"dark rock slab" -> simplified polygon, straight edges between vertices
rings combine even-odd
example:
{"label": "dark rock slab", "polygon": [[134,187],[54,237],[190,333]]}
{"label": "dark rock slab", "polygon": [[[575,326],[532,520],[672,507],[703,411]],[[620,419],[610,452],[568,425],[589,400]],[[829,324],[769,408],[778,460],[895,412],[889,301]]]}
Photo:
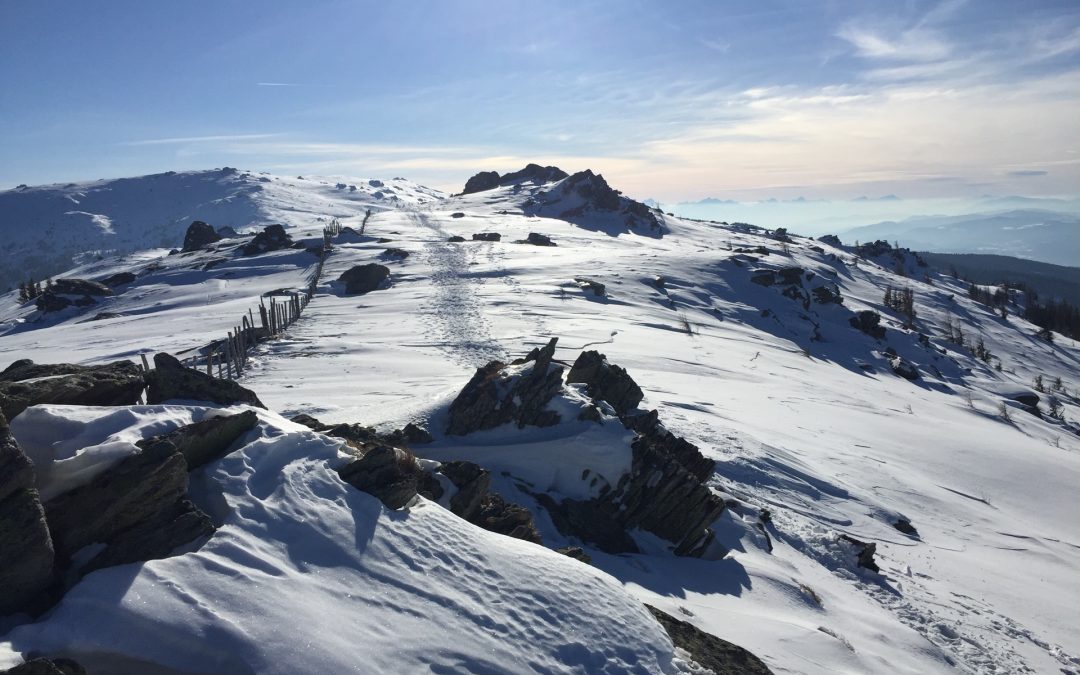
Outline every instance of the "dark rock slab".
{"label": "dark rock slab", "polygon": [[842,243],[840,239],[835,235],[824,235],[817,238],[817,240],[825,244],[836,247],[841,247]]}
{"label": "dark rock slab", "polygon": [[254,411],[249,410],[238,414],[212,418],[181,427],[171,432],[139,441],[136,445],[145,449],[157,444],[167,444],[184,457],[189,471],[225,456],[234,442],[258,423],[258,417]]}
{"label": "dark rock slab", "polygon": [[818,286],[811,289],[811,293],[815,302],[819,304],[843,304],[843,298],[838,287],[831,288],[827,286]]}
{"label": "dark rock slab", "polygon": [[65,295],[110,296],[115,295],[115,292],[105,284],[90,280],[75,278],[62,278],[54,281],[51,290],[52,293]]}
{"label": "dark rock slab", "polygon": [[520,364],[533,363],[532,367],[516,375],[510,375],[502,362],[494,361],[480,368],[450,406],[447,434],[461,436],[476,431],[494,428],[510,422],[516,423],[519,428],[529,425],[542,427],[554,425],[560,421],[558,414],[545,408],[561,387],[564,368],[551,365],[558,338],[552,338],[543,349],[534,349]]}
{"label": "dark rock slab", "polygon": [[130,361],[120,361],[98,366],[85,366],[70,364],[35,364],[29,360],[25,359],[15,362],[0,374],[0,409],[8,418],[12,418],[31,405],[44,404],[83,405],[97,405],[104,406],[136,404],[145,385],[143,374],[140,368]]}
{"label": "dark rock slab", "polygon": [[175,550],[214,533],[216,528],[210,518],[187,499],[180,499],[144,520],[112,536],[105,549],[88,561],[79,571],[83,574],[106,567],[169,557]]}
{"label": "dark rock slab", "polygon": [[220,241],[223,237],[212,226],[202,221],[195,220],[190,224],[186,232],[183,245],[182,252],[187,252],[196,251],[204,248],[213,243]]}
{"label": "dark rock slab", "polygon": [[890,366],[894,373],[903,378],[910,381],[918,380],[920,377],[919,369],[913,364],[899,356],[896,356],[890,359]]}
{"label": "dark rock slab", "polygon": [[752,270],[750,280],[751,282],[766,287],[774,285],[777,281],[775,270],[763,269]]}
{"label": "dark rock slab", "polygon": [[771,675],[770,669],[756,656],[744,648],[700,630],[692,624],[678,619],[650,605],[645,605],[669,635],[675,645],[688,652],[696,663],[710,670],[717,675]]}
{"label": "dark rock slab", "polygon": [[186,462],[172,447],[158,445],[124,459],[95,477],[91,482],[77,487],[46,502],[45,512],[57,555],[69,558],[80,549],[92,543],[107,543],[124,530],[149,520],[184,497],[188,483]]}
{"label": "dark rock slab", "polygon": [[777,270],[777,273],[780,278],[782,284],[791,285],[801,284],[801,280],[804,273],[803,267],[785,267]]}
{"label": "dark rock slab", "polygon": [[567,383],[582,383],[586,385],[589,395],[595,399],[603,400],[612,406],[620,416],[637,407],[644,397],[643,392],[624,369],[616,365],[609,364],[605,356],[599,352],[590,350],[582,352],[567,375]]}
{"label": "dark rock slab", "polygon": [[338,280],[344,283],[346,294],[362,294],[380,289],[385,281],[389,278],[390,270],[385,266],[373,263],[353,266],[341,275]]}
{"label": "dark rock slab", "polygon": [[404,259],[409,257],[410,253],[406,250],[399,248],[388,248],[383,251],[382,256],[387,258],[400,259]]}
{"label": "dark rock slab", "polygon": [[453,243],[460,243],[466,241],[464,237],[457,235],[451,235],[447,241]]}
{"label": "dark rock slab", "polygon": [[35,487],[35,477],[31,460],[27,457],[11,434],[5,415],[0,411],[0,502],[19,490]]}
{"label": "dark rock slab", "polygon": [[45,514],[36,489],[32,487],[23,487],[8,493],[0,502],[0,616],[21,612],[35,613],[45,608],[42,596],[46,594],[55,581],[54,568],[54,548],[46,522]]}
{"label": "dark rock slab", "polygon": [[230,380],[220,380],[201,372],[184,366],[174,357],[165,353],[159,353],[154,356],[155,368],[146,373],[147,389],[147,404],[158,404],[171,399],[184,399],[210,402],[225,405],[240,403],[266,409],[255,393]]}
{"label": "dark rock slab", "polygon": [[488,232],[484,233],[474,233],[472,236],[472,240],[477,241],[490,241],[497,242],[501,240],[501,234],[494,232]]}

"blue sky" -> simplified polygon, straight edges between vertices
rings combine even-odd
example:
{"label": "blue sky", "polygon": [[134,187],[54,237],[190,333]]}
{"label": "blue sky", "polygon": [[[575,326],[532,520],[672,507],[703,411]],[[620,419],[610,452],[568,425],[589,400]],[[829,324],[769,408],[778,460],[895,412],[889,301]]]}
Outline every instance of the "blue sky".
{"label": "blue sky", "polygon": [[355,2],[216,1],[79,3],[40,0],[0,3],[0,187],[229,165],[278,173],[406,177],[444,189],[458,189],[469,175],[483,169],[511,170],[531,161],[598,170],[631,195],[674,201],[714,197],[747,201],[767,198],[849,199],[894,194],[907,198],[951,198],[995,194],[1076,196],[1080,189],[1080,6],[1073,1],[800,2],[469,1]]}

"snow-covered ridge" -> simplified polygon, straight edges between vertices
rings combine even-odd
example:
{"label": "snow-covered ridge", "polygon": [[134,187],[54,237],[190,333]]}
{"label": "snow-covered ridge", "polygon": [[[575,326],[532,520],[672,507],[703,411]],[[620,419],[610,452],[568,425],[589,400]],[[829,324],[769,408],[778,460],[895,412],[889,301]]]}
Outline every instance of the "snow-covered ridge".
{"label": "snow-covered ridge", "polygon": [[[1074,428],[1047,415],[1050,398],[1060,399],[1066,421],[1080,418],[1080,350],[1067,338],[1048,345],[1015,311],[1006,319],[967,297],[967,287],[885,247],[862,250],[743,226],[665,218],[662,239],[632,228],[528,215],[526,202],[550,183],[517,190],[511,185],[372,215],[365,236],[343,236],[335,245],[314,301],[283,338],[261,344],[242,383],[285,418],[304,412],[327,422],[362,422],[385,430],[420,421],[437,433],[430,457],[491,462],[494,486],[510,500],[533,507],[546,546],[572,544],[518,484],[571,493],[589,454],[574,456],[573,475],[558,475],[557,458],[621,432],[618,426],[572,438],[507,427],[458,438],[445,436],[445,403],[489,360],[511,358],[558,335],[557,359],[569,364],[584,349],[597,349],[630,372],[665,425],[717,463],[708,483],[728,506],[711,527],[729,554],[722,560],[676,559],[662,541],[637,532],[642,553],[613,555],[587,547],[593,565],[618,593],[651,604],[760,655],[778,673],[1052,672],[1077,669],[1080,640],[1072,621],[1078,589],[1080,448]],[[300,249],[246,257],[203,251],[184,257],[159,249],[83,265],[69,275],[92,278],[133,270],[137,280],[92,310],[43,317],[0,297],[0,365],[15,360],[98,362],[155,350],[178,352],[207,343],[268,291],[303,285],[315,257]],[[292,509],[318,524],[322,508],[287,496],[293,490],[360,508],[352,520],[332,506],[327,537],[363,522],[377,533],[365,552],[329,550],[327,560],[360,567],[359,587],[378,570],[377,590],[448,560],[494,579],[515,591],[507,601],[528,618],[542,611],[545,602],[524,603],[507,568],[534,545],[514,542],[513,555],[500,553],[504,542],[420,501],[419,515],[382,511],[374,500],[333,482],[322,446],[293,451],[272,440],[307,433],[272,414],[263,417],[258,442],[206,469],[231,481],[225,498],[257,522],[282,522],[276,508]],[[227,637],[247,666],[278,657],[245,627],[213,619],[213,613],[260,609],[233,595],[218,605],[201,569],[243,570],[240,581],[298,593],[325,569],[298,565],[287,544],[258,544],[247,530],[227,535],[260,552],[259,561],[183,556],[146,564],[135,591],[165,586],[166,606]],[[442,630],[482,632],[439,666],[508,671],[593,672],[603,663],[552,661],[531,643],[515,647],[536,662],[470,660],[485,644],[481,621],[452,619],[435,609]],[[347,295],[336,278],[357,264],[385,264],[391,275],[384,289],[361,296]],[[541,576],[521,580],[555,586],[581,582],[577,562],[538,551]],[[52,620],[75,624],[94,603],[93,579],[124,572],[96,571],[61,604]],[[18,629],[19,645],[60,649],[64,633],[35,623]],[[875,544],[879,574],[862,568],[845,537]],[[313,595],[328,614],[361,609],[325,587]],[[431,596],[420,582],[390,593],[392,610]],[[883,301],[888,287],[912,291],[915,319]],[[410,658],[421,651],[384,629],[376,634]],[[431,625],[415,612],[400,624],[426,635]],[[291,229],[297,240],[320,236],[320,222]],[[186,580],[201,589],[190,609],[182,606]],[[531,232],[549,236],[555,247],[523,245]],[[665,645],[655,669],[676,667]],[[1038,395],[1040,416],[1016,398]],[[500,232],[502,241],[472,241],[472,234]],[[581,288],[579,277],[604,285],[604,294]],[[133,611],[150,626],[170,619]],[[623,637],[652,643],[651,629]],[[472,547],[465,558],[450,535]],[[342,222],[358,229],[362,211]],[[1040,374],[1048,391],[1031,391]],[[991,357],[975,354],[979,338]],[[88,322],[90,312],[115,315]],[[137,599],[124,594],[124,613]]]}
{"label": "snow-covered ridge", "polygon": [[290,226],[313,223],[316,218],[352,217],[371,209],[378,210],[439,200],[441,193],[400,178],[379,180],[341,177],[285,177],[226,168],[205,171],[169,172],[138,177],[40,186],[20,186],[0,193],[0,289],[6,289],[32,277],[39,281],[101,254],[127,253],[150,248],[175,246],[192,220],[200,220],[242,231],[274,222]]}

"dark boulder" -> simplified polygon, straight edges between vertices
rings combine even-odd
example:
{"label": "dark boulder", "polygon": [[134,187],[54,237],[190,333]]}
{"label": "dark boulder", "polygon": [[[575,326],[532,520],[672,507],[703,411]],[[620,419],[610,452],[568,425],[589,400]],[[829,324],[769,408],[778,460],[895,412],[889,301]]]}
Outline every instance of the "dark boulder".
{"label": "dark boulder", "polygon": [[70,278],[62,278],[54,281],[51,287],[51,292],[62,295],[83,296],[112,296],[116,294],[112,289],[102,283],[86,279]]}
{"label": "dark boulder", "polygon": [[529,234],[527,238],[518,243],[532,244],[530,245],[550,247],[557,245],[548,237],[550,236],[534,232]]}
{"label": "dark boulder", "polygon": [[219,241],[223,238],[212,226],[202,221],[192,221],[186,232],[182,252],[189,252],[202,249],[211,244]]}
{"label": "dark boulder", "polygon": [[917,530],[907,518],[901,518],[892,524],[894,528],[903,533],[917,538],[918,534]]}
{"label": "dark boulder", "polygon": [[281,224],[274,224],[266,227],[241,249],[244,256],[249,256],[293,247],[294,243]]}
{"label": "dark boulder", "polygon": [[456,219],[459,218],[464,218],[466,213],[462,212],[452,212],[451,217]]}
{"label": "dark boulder", "polygon": [[341,275],[338,280],[344,283],[346,294],[364,294],[381,288],[385,281],[389,278],[390,272],[386,266],[373,263],[353,266]]}
{"label": "dark boulder", "polygon": [[447,242],[458,243],[466,241],[464,237],[457,235],[453,235],[448,238]]}
{"label": "dark boulder", "polygon": [[[96,476],[89,482],[45,502],[46,516],[57,554],[67,559],[82,548],[93,543],[104,543],[107,547],[115,541],[122,543],[129,558],[140,544],[123,535],[130,528],[157,521],[160,514],[174,508],[186,495],[188,481],[186,461],[174,449],[165,445],[157,445],[125,458]],[[171,549],[183,544],[188,541],[175,541]],[[144,559],[161,556],[150,555]]]}
{"label": "dark boulder", "polygon": [[18,612],[39,610],[40,598],[54,582],[54,551],[43,508],[35,488],[32,464],[10,433],[6,419],[0,412],[0,590],[0,616]]}
{"label": "dark boulder", "polygon": [[533,350],[521,363],[532,363],[532,367],[514,375],[507,374],[503,362],[493,361],[480,368],[450,406],[447,434],[459,436],[513,422],[520,428],[529,425],[544,427],[554,425],[561,420],[557,413],[546,408],[547,404],[561,388],[563,367],[551,365],[558,338],[552,338],[544,348]]}
{"label": "dark boulder", "polygon": [[497,242],[501,240],[501,234],[493,232],[489,232],[485,233],[474,233],[472,236],[472,240],[477,241],[486,241]]}
{"label": "dark boulder", "polygon": [[131,361],[120,361],[98,366],[83,366],[71,364],[36,364],[28,360],[19,360],[0,373],[0,409],[9,418],[13,418],[29,406],[40,404],[84,405],[107,406],[136,404],[145,385],[142,370]]}
{"label": "dark boulder", "polygon": [[602,400],[611,405],[620,416],[637,407],[644,397],[642,390],[623,368],[609,363],[604,355],[596,351],[590,350],[581,353],[566,377],[567,383],[582,383],[586,385],[587,391],[592,398]]}
{"label": "dark boulder", "polygon": [[404,259],[410,256],[409,251],[399,248],[389,248],[383,251],[382,256],[386,258],[399,259]]}
{"label": "dark boulder", "polygon": [[468,179],[461,194],[469,194],[477,192],[489,190],[499,186],[500,176],[498,172],[494,171],[488,171],[486,172],[480,172]]}
{"label": "dark boulder", "polygon": [[775,270],[763,269],[752,270],[750,281],[755,284],[767,287],[775,284],[777,280]]}
{"label": "dark boulder", "polygon": [[804,270],[799,267],[784,267],[776,271],[779,276],[783,285],[793,285],[800,284]]}
{"label": "dark boulder", "polygon": [[575,277],[574,281],[582,290],[591,292],[595,297],[606,297],[606,286],[602,283],[595,280],[582,277]]}
{"label": "dark boulder", "polygon": [[221,380],[193,369],[185,367],[174,357],[165,353],[159,353],[154,356],[155,368],[146,373],[147,389],[147,404],[156,404],[175,399],[205,401],[223,405],[246,404],[266,409],[255,393],[230,380]]}
{"label": "dark boulder", "polygon": [[377,498],[388,508],[396,510],[404,507],[417,496],[423,472],[412,455],[403,449],[383,445],[371,449],[359,459],[348,464],[339,469],[339,474],[342,479],[354,487]]}
{"label": "dark boulder", "polygon": [[849,319],[850,326],[876,339],[884,339],[885,335],[885,328],[879,324],[881,318],[879,314],[872,310],[864,310],[858,312]]}
{"label": "dark boulder", "polygon": [[451,511],[467,521],[473,521],[479,515],[483,499],[490,492],[490,472],[471,462],[461,461],[444,462],[439,468],[439,472],[448,478],[458,490],[450,500]]}
{"label": "dark boulder", "polygon": [[86,279],[68,278],[56,280],[52,285],[47,287],[35,300],[35,307],[42,312],[54,312],[63,310],[71,306],[85,307],[97,304],[95,298],[115,295],[114,291],[104,284]]}
{"label": "dark boulder", "polygon": [[678,619],[654,607],[645,605],[668,634],[674,644],[689,653],[695,663],[708,669],[717,675],[771,675],[771,671],[760,658],[743,648],[705,632],[687,622]]}
{"label": "dark boulder", "polygon": [[819,242],[835,247],[841,247],[842,243],[840,239],[835,235],[824,235],[817,238]]}
{"label": "dark boulder", "polygon": [[602,175],[594,174],[590,169],[574,174],[565,179],[558,187],[563,196],[575,195],[584,200],[586,204],[597,210],[615,211],[621,207],[620,194],[610,186]]}
{"label": "dark boulder", "polygon": [[99,282],[111,288],[113,288],[134,282],[137,278],[135,274],[131,272],[121,272],[105,277],[99,280]]}
{"label": "dark boulder", "polygon": [[219,417],[215,417],[181,427],[171,432],[139,441],[137,445],[144,449],[159,444],[166,444],[185,458],[189,471],[225,456],[234,442],[258,423],[258,417],[254,411],[248,410],[238,414]]}

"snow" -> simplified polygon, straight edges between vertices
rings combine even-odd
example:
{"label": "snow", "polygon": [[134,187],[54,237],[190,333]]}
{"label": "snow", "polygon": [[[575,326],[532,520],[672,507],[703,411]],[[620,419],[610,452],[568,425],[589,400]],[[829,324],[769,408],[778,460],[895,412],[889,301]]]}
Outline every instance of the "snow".
{"label": "snow", "polygon": [[[645,601],[760,655],[776,673],[1056,672],[1080,669],[1080,632],[1073,617],[1080,594],[1080,440],[1065,424],[1013,408],[1010,422],[998,416],[1003,396],[1061,376],[1065,419],[1080,419],[1080,349],[1061,336],[1050,346],[1020,317],[1001,318],[969,299],[964,285],[909,264],[901,278],[888,260],[856,260],[851,251],[797,238],[787,248],[754,228],[667,218],[663,237],[520,215],[531,191],[505,188],[446,200],[413,187],[415,199],[376,211],[364,236],[341,240],[328,258],[316,298],[283,337],[260,345],[242,382],[267,404],[258,436],[192,481],[203,492],[220,482],[228,508],[225,525],[198,553],[95,572],[72,590],[51,616],[6,634],[13,648],[111,653],[195,672],[417,671],[604,672],[686,668],[640,606]],[[557,360],[571,364],[582,349],[596,349],[631,373],[666,426],[718,462],[710,484],[734,504],[713,526],[730,555],[718,560],[676,558],[640,534],[644,554],[610,556],[587,547],[594,567],[474,528],[429,501],[397,514],[341,483],[331,469],[339,459],[332,443],[279,417],[308,412],[325,422],[358,422],[390,430],[413,420],[427,424],[437,441],[413,449],[428,460],[471,459],[491,469],[493,484],[507,499],[532,508],[546,546],[570,545],[522,487],[567,496],[591,495],[584,468],[613,483],[628,465],[625,430],[610,418],[601,426],[575,421],[580,392],[568,389],[562,424],[549,429],[500,428],[460,438],[444,436],[446,407],[481,364],[522,355],[558,335]],[[44,318],[4,296],[0,314],[0,364],[29,356],[40,362],[94,363],[161,350],[184,353],[222,336],[268,290],[303,286],[316,260],[302,250],[235,259],[202,270],[216,253],[176,256],[154,249],[88,263],[72,274],[96,277],[135,267],[142,276],[97,307]],[[369,181],[270,178],[266,194],[281,194],[274,216],[298,239],[321,237],[322,216],[360,227]],[[804,286],[837,285],[843,307],[797,301],[749,281],[750,269],[802,267]],[[353,265],[378,261],[392,270],[388,288],[347,297],[333,280]],[[139,421],[116,427],[51,406],[45,412],[102,430],[86,437],[86,447],[130,439]],[[915,330],[881,302],[886,284],[915,291]],[[1001,371],[941,337],[957,322],[971,340],[982,338]],[[847,325],[851,310],[879,311],[888,336],[879,343]],[[860,569],[841,534],[876,543],[881,575]],[[886,347],[918,367],[922,378],[911,383],[891,373]],[[502,242],[447,243],[449,235],[501,232]],[[62,460],[82,448],[77,442],[52,451],[58,431],[37,446]],[[552,236],[556,248],[513,244],[531,231]],[[577,275],[606,284],[607,298],[581,291]],[[405,260],[384,260],[380,254],[391,245],[411,252]],[[892,525],[909,519],[919,534],[907,537]],[[278,638],[282,626],[301,626],[289,639]],[[184,413],[170,406],[146,421]],[[103,310],[120,316],[84,323]],[[215,226],[246,223],[206,217]],[[738,253],[762,245],[770,254]],[[109,213],[82,201],[87,213]]]}
{"label": "snow", "polygon": [[[344,460],[337,442],[258,409],[260,432],[239,450],[209,467],[199,483],[217,485],[226,505],[221,527],[202,549],[164,560],[98,570],[72,589],[47,620],[14,628],[0,645],[0,666],[18,662],[15,652],[67,653],[97,672],[189,673],[408,672],[533,672],[672,673],[690,670],[648,612],[609,575],[536,545],[482,531],[425,499],[406,511],[388,512],[377,500],[346,485],[334,471]],[[135,407],[126,410],[135,418],[160,415],[170,424],[181,407]],[[41,407],[55,417],[71,414],[70,408]]]}

